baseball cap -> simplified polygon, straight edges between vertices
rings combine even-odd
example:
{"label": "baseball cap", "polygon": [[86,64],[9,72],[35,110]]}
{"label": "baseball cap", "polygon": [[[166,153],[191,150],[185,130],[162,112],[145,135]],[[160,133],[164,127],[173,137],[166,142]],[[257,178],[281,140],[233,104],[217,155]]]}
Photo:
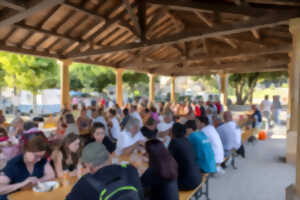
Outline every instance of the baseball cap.
{"label": "baseball cap", "polygon": [[89,144],[83,149],[80,160],[85,163],[87,163],[91,164],[95,166],[100,165],[106,162],[109,158],[109,154],[106,148],[103,144],[95,142],[93,142]]}

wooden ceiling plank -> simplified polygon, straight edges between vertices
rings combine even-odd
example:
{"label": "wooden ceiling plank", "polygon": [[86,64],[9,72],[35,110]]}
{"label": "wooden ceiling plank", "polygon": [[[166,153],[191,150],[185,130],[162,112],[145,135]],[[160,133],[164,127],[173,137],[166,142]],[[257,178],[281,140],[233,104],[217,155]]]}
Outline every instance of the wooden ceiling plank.
{"label": "wooden ceiling plank", "polygon": [[3,42],[5,41],[1,41],[0,44],[0,49],[1,51],[5,51],[15,53],[25,54],[29,55],[45,57],[52,58],[59,58],[59,55],[46,53],[47,52],[42,52],[31,49],[26,49],[12,46],[8,46]]}
{"label": "wooden ceiling plank", "polygon": [[194,32],[187,32],[176,34],[160,39],[150,41],[146,43],[143,42],[139,43],[134,43],[122,45],[95,50],[89,50],[85,52],[73,52],[68,55],[69,58],[76,58],[85,57],[93,55],[99,55],[111,52],[125,51],[130,50],[135,50],[143,48],[148,47],[171,44],[179,42],[189,41],[202,39],[207,38],[211,38],[223,36],[232,34],[237,33],[246,32],[255,29],[266,27],[272,27],[285,24],[288,24],[288,20],[295,17],[300,15],[297,13],[289,12],[279,16],[278,15],[274,16],[269,16],[251,20],[237,24],[226,25],[219,27],[214,28],[199,32],[198,31]]}
{"label": "wooden ceiling plank", "polygon": [[63,2],[65,0],[42,0],[42,1],[30,7],[25,10],[15,14],[16,15],[10,16],[5,16],[0,19],[0,27],[2,27],[10,25],[18,22],[23,20],[28,17],[33,15],[41,11],[57,5]]}
{"label": "wooden ceiling plank", "polygon": [[26,10],[26,6],[23,2],[16,0],[0,0],[0,5],[6,7],[19,11],[23,11]]}
{"label": "wooden ceiling plank", "polygon": [[263,4],[271,5],[288,6],[300,6],[300,2],[297,0],[247,0],[249,4],[250,3]]}
{"label": "wooden ceiling plank", "polygon": [[51,31],[46,30],[37,28],[37,27],[32,26],[21,23],[16,23],[18,24],[14,24],[15,27],[31,31],[36,32],[37,32],[48,35],[48,36],[52,36],[63,39],[69,40],[75,42],[79,42],[79,43],[83,40],[72,38],[63,34],[58,33]]}
{"label": "wooden ceiling plank", "polygon": [[84,9],[83,7],[79,7],[68,2],[64,2],[63,5],[72,9],[76,11],[78,11],[90,16],[94,17],[95,18],[101,22],[108,20],[95,11]]}
{"label": "wooden ceiling plank", "polygon": [[138,13],[137,12],[138,19],[138,23],[141,30],[141,34],[140,37],[141,41],[145,41],[146,37],[146,18],[147,20],[146,11],[147,9],[146,0],[139,0],[137,5]]}
{"label": "wooden ceiling plank", "polygon": [[[92,43],[93,40],[108,27],[118,22],[119,22],[119,20],[125,16],[127,12],[125,11],[127,10],[123,10],[123,11],[114,17],[114,18],[107,20],[105,24],[98,30],[94,33],[84,42],[80,43],[77,47],[73,49],[70,53],[74,53],[78,51],[80,52],[80,48],[81,48]],[[120,7],[116,7],[115,10],[118,10],[119,8]],[[118,5],[120,6],[123,4]],[[112,13],[114,12],[113,10]]]}

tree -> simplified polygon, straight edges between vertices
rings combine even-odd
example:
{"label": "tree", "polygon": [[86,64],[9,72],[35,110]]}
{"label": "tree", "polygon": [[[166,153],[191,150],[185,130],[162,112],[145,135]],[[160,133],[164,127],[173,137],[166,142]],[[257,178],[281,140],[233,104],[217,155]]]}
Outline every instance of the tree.
{"label": "tree", "polygon": [[93,91],[102,92],[104,88],[105,88],[110,84],[114,84],[115,82],[115,76],[113,70],[110,68],[97,66],[93,65],[77,63],[75,63],[71,65],[70,69],[70,73],[71,81],[70,88],[73,90],[79,90],[83,89],[87,91]]}
{"label": "tree", "polygon": [[244,105],[247,101],[251,104],[253,99],[253,95],[256,86],[259,81],[274,81],[283,80],[287,78],[287,73],[277,72],[255,72],[257,73],[239,74],[233,74],[229,76],[229,83],[232,88],[234,88],[236,97],[236,104],[240,105]]}
{"label": "tree", "polygon": [[149,81],[148,75],[143,73],[136,72],[130,71],[126,71],[123,75],[123,81],[128,84],[130,91],[130,93],[134,94],[136,89],[137,89],[138,83],[142,83],[147,84]]}
{"label": "tree", "polygon": [[205,87],[205,88],[213,92],[218,92],[219,88],[218,87],[218,80],[216,79],[216,75],[202,75],[200,76],[193,76],[192,79],[194,81],[199,81],[206,86]]}
{"label": "tree", "polygon": [[57,87],[58,83],[58,67],[56,61],[52,59],[34,57],[34,56],[14,54],[10,53],[0,52],[0,62],[2,66],[5,71],[5,75],[4,79],[8,86],[14,88],[21,90],[26,90],[31,92],[33,96],[33,110],[35,114],[37,110],[37,95],[40,91],[44,89],[53,88]]}

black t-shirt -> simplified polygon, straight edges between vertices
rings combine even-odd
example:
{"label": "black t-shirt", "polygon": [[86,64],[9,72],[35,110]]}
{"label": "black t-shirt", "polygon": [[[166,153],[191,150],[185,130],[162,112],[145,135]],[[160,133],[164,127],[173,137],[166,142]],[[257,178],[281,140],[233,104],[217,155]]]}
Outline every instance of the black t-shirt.
{"label": "black t-shirt", "polygon": [[150,129],[145,126],[144,125],[141,129],[141,134],[142,132],[143,136],[149,139],[157,138],[156,137],[158,131],[157,129],[153,130]]}
{"label": "black t-shirt", "polygon": [[173,138],[170,143],[169,146],[169,150],[177,162],[178,164],[178,185],[180,190],[192,190],[198,186],[201,183],[202,177],[200,170],[196,161],[196,155],[192,146],[192,145],[187,138],[183,137],[184,138]]}
{"label": "black t-shirt", "polygon": [[142,184],[145,190],[149,190],[150,192],[150,200],[179,200],[178,193],[178,189],[177,180],[168,180],[162,179],[157,173],[156,174],[152,168],[148,168],[142,176],[141,178]]}
{"label": "black t-shirt", "polygon": [[[87,174],[80,179],[75,185],[72,189],[72,190],[68,195],[65,200],[99,200],[100,198],[100,193],[106,188],[97,188],[97,190],[93,188],[88,180],[91,177],[102,183],[106,183],[111,181],[112,177],[113,177],[120,172],[120,170],[126,169],[125,170],[123,181],[124,185],[121,186],[132,186],[136,188],[140,197],[141,200],[143,199],[143,190],[139,177],[137,170],[132,166],[127,164],[126,168],[125,168],[119,165],[111,165],[100,169],[94,174]],[[114,200],[116,195],[117,196],[121,194],[119,194],[112,196],[114,197],[109,200]]]}

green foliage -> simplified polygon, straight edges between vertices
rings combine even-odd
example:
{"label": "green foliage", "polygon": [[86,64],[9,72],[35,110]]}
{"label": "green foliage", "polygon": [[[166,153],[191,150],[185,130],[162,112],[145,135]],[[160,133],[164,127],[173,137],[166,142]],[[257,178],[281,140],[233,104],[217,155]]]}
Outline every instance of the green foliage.
{"label": "green foliage", "polygon": [[128,84],[128,85],[130,89],[130,93],[134,94],[135,91],[137,87],[138,82],[139,83],[144,83],[144,84],[148,83],[149,79],[147,75],[148,74],[141,73],[130,71],[125,71],[123,75],[123,81]]}
{"label": "green foliage", "polygon": [[40,90],[50,88],[54,88],[58,86],[58,69],[56,61],[52,59],[42,58],[35,57],[27,55],[23,55],[1,52],[0,55],[0,60],[1,66],[5,72],[4,79],[8,87],[16,87],[17,89],[21,89],[29,91],[33,93],[33,95],[37,95]]}
{"label": "green foliage", "polygon": [[77,63],[73,63],[70,68],[70,88],[73,90],[79,90],[84,89],[88,92],[91,91],[95,91],[102,92],[104,88],[105,88],[110,84],[114,84],[115,82],[115,76],[113,71],[111,68],[95,66],[93,65]]}
{"label": "green foliage", "polygon": [[193,76],[191,79],[194,81],[199,81],[204,84],[207,89],[211,92],[214,93],[218,93],[219,88],[218,87],[218,80],[217,80],[215,75],[202,75],[200,76]]}

